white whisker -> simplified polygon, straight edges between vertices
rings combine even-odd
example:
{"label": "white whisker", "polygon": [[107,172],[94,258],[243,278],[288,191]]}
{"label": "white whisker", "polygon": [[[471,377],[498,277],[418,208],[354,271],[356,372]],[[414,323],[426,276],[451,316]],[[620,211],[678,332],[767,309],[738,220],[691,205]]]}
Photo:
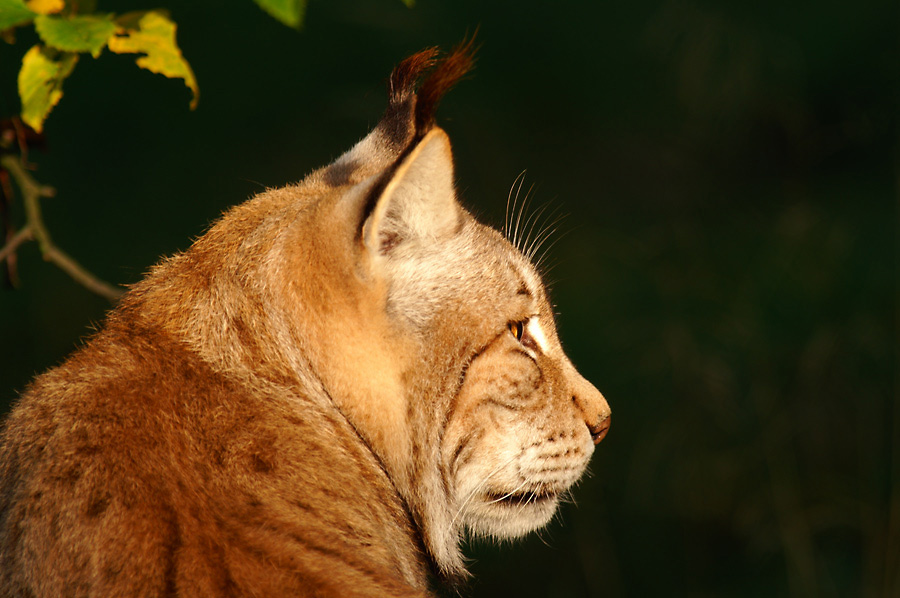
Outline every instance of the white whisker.
{"label": "white whisker", "polygon": [[515,197],[518,198],[518,194],[525,177],[526,172],[524,169],[516,178],[510,188],[508,195],[504,220],[504,226],[503,233],[505,238],[510,239],[510,227],[511,223],[510,216],[510,203],[513,201],[512,209],[514,214],[515,208],[515,203],[513,200],[513,189],[516,189],[517,183],[519,188],[516,192]]}
{"label": "white whisker", "polygon": [[514,223],[520,211],[519,200],[524,182],[524,175],[518,179],[518,183],[515,194],[513,198],[512,211],[511,209],[509,224],[510,234],[508,237],[511,242],[515,246],[517,242],[517,228]]}
{"label": "white whisker", "polygon": [[[543,250],[540,256],[533,262],[536,268],[540,270],[544,264],[545,261],[549,255],[552,248],[569,233],[565,231],[554,238]],[[556,230],[552,234],[556,235]]]}
{"label": "white whisker", "polygon": [[465,499],[459,506],[450,523],[450,528],[455,530],[456,521],[471,501],[484,487],[493,475],[517,459],[519,455],[515,454],[505,461],[501,463],[493,469],[486,475],[482,479],[468,494]]}
{"label": "white whisker", "polygon": [[[529,216],[528,217],[523,228],[527,228],[524,240],[521,247],[522,253],[528,257],[530,252],[529,248],[537,237],[533,236],[535,229],[540,221],[542,216],[550,206],[550,203],[544,205]],[[555,207],[551,213],[552,214],[556,209]]]}
{"label": "white whisker", "polygon": [[522,482],[514,489],[510,491],[502,496],[495,499],[489,501],[489,504],[495,504],[503,501],[511,497],[517,493],[528,484],[527,480],[522,480]]}
{"label": "white whisker", "polygon": [[515,240],[513,244],[515,247],[521,251],[522,237],[524,233],[524,227],[522,227],[522,223],[529,201],[532,197],[534,189],[534,185],[531,185],[525,195],[519,208],[519,212],[516,218],[516,221],[514,237]]}
{"label": "white whisker", "polygon": [[556,234],[562,221],[565,219],[565,215],[558,215],[551,221],[543,226],[535,237],[533,242],[529,245],[525,256],[531,261],[543,245]]}

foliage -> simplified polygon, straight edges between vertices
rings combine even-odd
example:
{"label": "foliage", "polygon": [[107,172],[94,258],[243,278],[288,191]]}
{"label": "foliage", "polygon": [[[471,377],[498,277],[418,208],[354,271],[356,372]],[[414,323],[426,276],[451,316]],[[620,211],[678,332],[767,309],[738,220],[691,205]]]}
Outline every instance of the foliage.
{"label": "foliage", "polygon": [[110,15],[71,16],[67,18],[54,15],[39,15],[34,20],[34,25],[40,37],[49,47],[68,52],[89,52],[94,58],[98,57],[109,39],[117,30],[117,26]]}
{"label": "foliage", "polygon": [[37,131],[41,130],[43,121],[62,96],[62,83],[71,73],[78,59],[78,53],[59,53],[36,44],[25,55],[18,79],[18,85],[22,106],[21,119]]}
{"label": "foliage", "polygon": [[[10,43],[14,42],[14,28],[32,24],[40,42],[28,49],[23,58],[17,81],[21,105],[20,117],[0,122],[0,155],[0,166],[0,214],[5,222],[6,244],[0,247],[0,262],[6,261],[6,275],[10,282],[16,281],[16,250],[23,242],[36,241],[45,260],[55,264],[86,288],[115,302],[123,291],[97,278],[54,244],[41,216],[40,198],[54,196],[55,190],[38,184],[27,171],[32,168],[26,160],[29,142],[43,140],[41,134],[46,119],[62,98],[64,81],[71,75],[82,53],[98,58],[106,47],[114,54],[138,54],[137,67],[171,78],[181,79],[192,92],[191,109],[197,106],[199,89],[193,72],[175,40],[177,27],[167,12],[159,9],[118,15],[97,12],[94,0],[0,0],[0,37]],[[306,0],[254,0],[263,8],[286,25],[299,28]],[[23,197],[27,216],[25,225],[16,232],[8,215],[13,193],[13,181]]]}
{"label": "foliage", "polygon": [[[25,53],[18,79],[22,121],[40,133],[50,112],[63,96],[63,82],[73,71],[80,54],[87,53],[97,59],[105,48],[116,54],[134,53],[142,55],[135,61],[139,67],[170,78],[182,79],[192,93],[191,109],[197,106],[199,90],[193,71],[181,52],[176,40],[177,25],[165,11],[159,9],[118,15],[94,11],[96,2],[91,1],[51,0],[0,0],[0,31],[5,39],[12,40],[12,28],[33,24],[40,41]],[[306,0],[253,0],[265,11],[288,26],[299,28],[304,14]]]}
{"label": "foliage", "polygon": [[290,27],[299,28],[305,11],[306,0],[254,0],[260,7],[273,17]]}
{"label": "foliage", "polygon": [[137,53],[146,54],[135,61],[139,67],[173,78],[181,78],[193,93],[191,108],[196,108],[199,92],[193,72],[183,57],[175,41],[176,26],[159,10],[141,13],[130,13],[120,18],[119,22],[125,24],[124,33],[111,37],[108,42],[109,49],[116,53]]}
{"label": "foliage", "polygon": [[181,54],[175,39],[176,26],[164,11],[156,10],[128,14],[118,17],[112,14],[100,13],[79,14],[79,10],[93,8],[92,3],[67,3],[61,0],[36,0],[26,3],[22,0],[0,0],[0,31],[32,23],[41,41],[26,52],[18,78],[22,121],[36,131],[41,132],[50,112],[63,96],[63,82],[73,71],[80,54],[88,53],[96,59],[107,46],[113,53],[141,53],[147,55],[136,60],[139,67],[170,77],[183,79],[193,93],[192,108],[196,105],[198,88],[191,68]]}

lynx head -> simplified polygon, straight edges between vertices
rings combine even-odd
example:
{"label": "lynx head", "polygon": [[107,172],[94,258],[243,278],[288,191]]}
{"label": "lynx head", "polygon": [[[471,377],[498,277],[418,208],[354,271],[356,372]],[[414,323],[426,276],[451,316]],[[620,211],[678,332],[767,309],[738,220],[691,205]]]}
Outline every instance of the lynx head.
{"label": "lynx head", "polygon": [[390,78],[390,106],[374,130],[332,164],[309,175],[301,184],[267,192],[235,209],[195,245],[190,255],[202,255],[208,244],[232,244],[228,259],[200,274],[196,259],[189,276],[208,276],[208,296],[200,299],[230,321],[205,324],[200,318],[183,320],[183,333],[194,337],[199,348],[230,371],[243,368],[273,379],[295,378],[336,405],[381,463],[420,530],[424,546],[442,573],[451,577],[465,573],[458,545],[463,532],[502,538],[518,537],[549,522],[560,497],[582,474],[594,448],[609,427],[610,410],[603,396],[575,370],[557,339],[552,308],[535,266],[499,232],[477,222],[457,201],[450,141],[432,117],[439,98],[471,67],[471,44],[465,44],[441,60],[436,50],[426,50],[400,63]]}
{"label": "lynx head", "polygon": [[[351,232],[356,258],[352,274],[359,283],[377,290],[381,311],[365,326],[360,353],[383,352],[385,345],[402,346],[393,365],[390,399],[365,407],[357,403],[346,406],[347,416],[376,444],[423,531],[426,543],[440,567],[451,574],[460,570],[457,542],[461,530],[502,538],[517,537],[548,523],[556,508],[559,495],[580,478],[594,447],[608,430],[610,410],[603,396],[575,370],[560,346],[546,292],[533,265],[503,236],[476,221],[456,201],[450,140],[444,131],[434,125],[433,112],[439,96],[471,66],[469,47],[462,47],[441,61],[415,93],[415,81],[436,57],[432,50],[417,54],[401,64],[393,73],[391,105],[376,130],[321,174],[323,180],[341,179],[342,202],[353,202],[359,220]],[[388,403],[394,406],[396,421],[387,421]],[[370,378],[372,385],[388,372]]]}

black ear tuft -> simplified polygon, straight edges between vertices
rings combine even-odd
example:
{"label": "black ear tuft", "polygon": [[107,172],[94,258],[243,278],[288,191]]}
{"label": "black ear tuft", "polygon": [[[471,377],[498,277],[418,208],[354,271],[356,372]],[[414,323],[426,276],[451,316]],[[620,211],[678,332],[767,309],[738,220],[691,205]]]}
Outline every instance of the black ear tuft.
{"label": "black ear tuft", "polygon": [[415,113],[416,136],[422,136],[434,126],[434,116],[440,99],[466,74],[471,70],[474,64],[474,36],[468,40],[464,40],[445,58],[441,61],[422,84],[418,92]]}
{"label": "black ear tuft", "polygon": [[[440,51],[436,48],[425,49],[403,60],[393,71],[389,80],[390,102],[380,126],[395,146],[407,147],[425,135],[435,124],[434,113],[442,96],[473,67],[475,50],[473,37],[462,42],[447,56],[439,57]],[[419,87],[418,82],[428,73]]]}
{"label": "black ear tuft", "polygon": [[415,95],[417,83],[424,73],[431,69],[435,64],[440,51],[437,47],[431,47],[423,50],[406,58],[394,68],[389,79],[390,97],[390,103],[392,107],[405,102]]}

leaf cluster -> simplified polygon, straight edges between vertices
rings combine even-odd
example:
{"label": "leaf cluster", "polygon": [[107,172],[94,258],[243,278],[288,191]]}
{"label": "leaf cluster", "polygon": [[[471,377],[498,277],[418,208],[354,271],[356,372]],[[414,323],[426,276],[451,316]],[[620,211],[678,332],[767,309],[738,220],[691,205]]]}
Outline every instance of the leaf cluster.
{"label": "leaf cluster", "polygon": [[[40,40],[25,53],[18,76],[18,88],[21,104],[21,120],[39,133],[51,111],[62,98],[64,81],[69,77],[83,54],[98,58],[105,49],[117,54],[137,54],[136,65],[141,68],[171,78],[182,79],[192,94],[190,108],[195,108],[200,95],[195,75],[176,42],[177,26],[166,11],[159,9],[126,13],[121,15],[96,11],[96,0],[0,0],[0,35],[7,41],[12,41],[15,27],[33,25]],[[265,11],[288,26],[299,27],[305,10],[305,0],[253,0]]]}

